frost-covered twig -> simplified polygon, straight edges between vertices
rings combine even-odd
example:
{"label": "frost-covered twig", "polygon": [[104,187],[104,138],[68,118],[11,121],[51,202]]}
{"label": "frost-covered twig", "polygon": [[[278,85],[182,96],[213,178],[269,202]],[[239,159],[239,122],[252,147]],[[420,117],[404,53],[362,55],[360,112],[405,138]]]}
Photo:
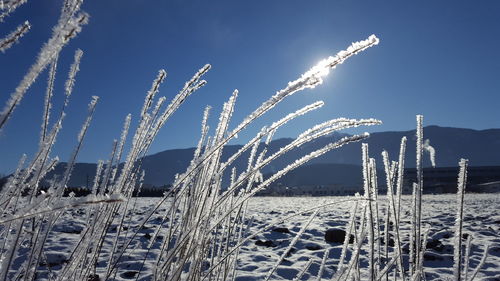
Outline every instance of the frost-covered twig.
{"label": "frost-covered twig", "polygon": [[57,187],[56,191],[58,196],[62,196],[63,193],[66,186],[69,181],[77,156],[82,146],[84,138],[92,120],[95,110],[97,104],[98,98],[97,96],[93,96],[91,101],[88,106],[88,114],[86,119],[78,135],[77,141],[78,141],[76,146],[71,155],[69,160],[65,171],[64,176],[59,187]]}
{"label": "frost-covered twig", "polygon": [[57,54],[51,63],[47,85],[45,98],[44,103],[44,112],[42,126],[40,141],[40,146],[44,142],[47,134],[48,127],[50,116],[50,111],[52,107],[52,103],[51,101],[52,99],[55,80],[55,76],[57,67],[58,60],[58,56]]}
{"label": "frost-covered twig", "polygon": [[406,137],[402,137],[400,145],[400,149],[398,161],[397,183],[396,188],[396,217],[399,224],[400,220],[400,211],[401,207],[400,205],[403,186],[404,179],[404,175],[405,155],[407,138]]}
{"label": "frost-covered twig", "polygon": [[454,264],[453,269],[454,279],[457,281],[461,281],[462,279],[461,272],[462,274],[462,236],[463,222],[464,202],[464,198],[465,190],[467,179],[467,172],[468,160],[462,158],[459,163],[460,169],[458,177],[457,198],[457,214],[455,220],[454,250]]}
{"label": "frost-covered twig", "polygon": [[147,111],[148,111],[152,104],[155,96],[158,93],[160,84],[163,82],[167,74],[165,70],[164,69],[160,69],[160,70],[157,77],[153,82],[150,91],[148,91],[147,95],[146,95],[142,110],[141,111],[140,116],[143,117]]}
{"label": "frost-covered twig", "polygon": [[[403,265],[403,255],[401,245],[401,237],[400,232],[399,219],[397,215],[398,209],[397,211],[396,203],[394,197],[393,184],[394,186],[392,173],[389,166],[389,156],[387,151],[383,151],[382,153],[384,168],[386,175],[387,190],[388,200],[388,207],[390,208],[388,211],[393,217],[392,221],[393,223],[394,236],[396,240],[395,242],[396,252],[397,257],[398,255],[397,263],[400,274],[403,280],[405,275]],[[389,225],[386,225],[385,229],[386,233],[386,239],[385,243],[388,244],[389,234]],[[400,157],[401,159],[401,152]]]}
{"label": "frost-covered twig", "polygon": [[12,0],[7,2],[3,2],[7,0],[2,0],[2,4],[0,8],[0,22],[2,22],[5,17],[6,17],[20,6],[26,3],[28,1],[26,0]]}
{"label": "frost-covered twig", "polygon": [[[338,264],[338,268],[337,271],[332,278],[333,280],[337,280],[334,278],[342,273],[345,265],[344,262],[347,252],[348,245],[351,237],[353,228],[355,228],[355,219],[358,207],[359,201],[356,201],[354,205],[353,205],[351,209],[349,221],[346,228],[346,234],[344,237],[344,239],[341,254]],[[359,194],[357,192],[356,197],[359,197]]]}
{"label": "frost-covered twig", "polygon": [[363,142],[362,147],[362,154],[364,189],[364,195],[367,200],[367,204],[368,232],[368,242],[369,246],[368,251],[368,268],[369,266],[368,280],[372,280],[375,276],[375,269],[374,265],[375,261],[374,255],[375,247],[375,235],[374,231],[375,225],[374,226],[373,208],[371,200],[373,199],[371,190],[373,184],[371,175],[372,171],[372,166],[370,165],[368,151],[368,144]]}
{"label": "frost-covered twig", "polygon": [[75,78],[80,69],[80,62],[83,55],[83,51],[78,49],[75,53],[74,57],[74,61],[70,68],[68,78],[65,83],[65,93],[68,97],[73,92],[73,88],[76,82]]}
{"label": "frost-covered twig", "polygon": [[0,114],[0,128],[1,130],[30,87],[39,75],[61,50],[63,46],[69,42],[69,40],[73,38],[81,31],[82,25],[86,24],[89,16],[85,13],[81,13],[67,19],[62,16],[54,29],[52,36],[42,48],[35,63],[31,67],[28,72],[23,78],[7,102]]}
{"label": "frost-covered twig", "polygon": [[400,257],[399,253],[396,253],[395,256],[393,256],[391,260],[387,262],[387,263],[384,268],[380,271],[378,277],[374,280],[378,281],[381,280],[385,275],[386,277],[389,271],[393,266],[396,261],[400,259]]}
{"label": "frost-covered twig", "polygon": [[468,280],[469,262],[471,248],[472,234],[469,234],[466,241],[465,254],[464,267],[462,275],[463,275],[464,279],[464,280]]}
{"label": "frost-covered twig", "polygon": [[416,142],[416,159],[417,181],[417,187],[415,195],[415,238],[414,236],[415,250],[413,258],[414,266],[417,266],[419,259],[421,244],[421,235],[422,213],[421,207],[422,207],[423,180],[423,170],[422,166],[423,158],[423,115],[417,115],[416,118],[417,123],[416,134],[417,139]]}
{"label": "frost-covered twig", "polygon": [[52,201],[46,206],[39,208],[34,209],[28,208],[30,209],[24,212],[21,209],[17,214],[0,219],[0,224],[17,220],[24,219],[39,215],[69,208],[72,208],[89,205],[103,203],[111,203],[120,202],[124,201],[123,196],[119,195],[100,196],[88,195],[88,196],[69,199],[67,198],[63,198],[56,201]]}
{"label": "frost-covered twig", "polygon": [[6,53],[4,52],[11,47],[16,43],[18,42],[20,38],[24,36],[29,30],[31,27],[30,22],[26,21],[21,25],[19,26],[12,32],[5,37],[0,39],[0,52]]}
{"label": "frost-covered twig", "polygon": [[476,276],[481,268],[482,268],[485,262],[488,255],[489,245],[485,245],[483,255],[479,263],[472,273],[471,278],[467,281],[473,281]]}
{"label": "frost-covered twig", "polygon": [[299,281],[302,277],[307,271],[313,262],[313,261],[312,257],[311,260],[310,258],[304,267],[297,275],[293,280],[294,281]]}
{"label": "frost-covered twig", "polygon": [[316,281],[321,281],[322,279],[323,274],[326,264],[326,262],[329,256],[330,248],[326,248],[323,253],[323,257],[321,262],[320,267],[318,272]]}

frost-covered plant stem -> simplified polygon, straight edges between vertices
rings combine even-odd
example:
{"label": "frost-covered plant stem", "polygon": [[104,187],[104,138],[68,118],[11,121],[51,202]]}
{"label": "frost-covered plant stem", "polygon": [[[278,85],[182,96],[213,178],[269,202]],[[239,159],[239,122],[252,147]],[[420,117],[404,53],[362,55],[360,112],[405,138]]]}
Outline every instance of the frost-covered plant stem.
{"label": "frost-covered plant stem", "polygon": [[[350,280],[352,278],[359,280],[360,273],[359,262],[359,258],[362,245],[366,237],[367,233],[366,227],[368,227],[366,222],[367,214],[367,206],[368,202],[364,201],[365,205],[361,214],[359,228],[357,232],[358,234],[354,236],[357,237],[355,241],[355,247],[350,259],[346,273],[346,280]],[[343,271],[341,274],[344,275]]]}
{"label": "frost-covered plant stem", "polygon": [[[415,209],[416,217],[415,224],[416,222],[415,241],[415,255],[413,259],[414,263],[414,266],[417,266],[419,259],[420,252],[421,246],[421,234],[422,212],[421,208],[422,204],[423,180],[422,158],[423,154],[423,115],[416,115],[417,122],[417,126],[416,133],[417,138],[416,143],[416,161],[417,179],[416,202]],[[416,268],[413,269],[416,270]]]}
{"label": "frost-covered plant stem", "polygon": [[328,258],[330,250],[328,247],[327,249],[325,249],[323,253],[323,257],[320,265],[320,269],[319,269],[316,281],[321,281],[322,279],[323,274],[326,264],[326,262]]}
{"label": "frost-covered plant stem", "polygon": [[375,249],[375,243],[374,241],[375,237],[374,228],[375,228],[373,215],[372,202],[372,193],[371,189],[373,184],[371,176],[372,171],[372,167],[370,163],[368,152],[368,144],[363,142],[362,147],[363,175],[364,183],[364,195],[367,200],[368,208],[367,206],[368,226],[368,241],[369,245],[368,262],[369,270],[368,279],[373,280],[375,273],[375,269],[374,265],[375,261],[374,253]]}
{"label": "frost-covered plant stem", "polygon": [[378,195],[379,189],[378,191],[377,174],[377,170],[376,163],[374,158],[370,158],[371,179],[372,185],[371,189],[374,215],[373,216],[375,231],[374,236],[376,247],[373,249],[377,252],[374,273],[374,277],[381,268],[381,255],[382,251],[381,246],[381,241],[379,238],[381,237],[380,230],[380,219],[379,214]]}
{"label": "frost-covered plant stem", "polygon": [[484,250],[483,256],[482,257],[479,263],[476,268],[471,275],[471,277],[469,280],[469,281],[473,281],[481,268],[483,267],[485,262],[488,255],[489,245],[485,245]]}
{"label": "frost-covered plant stem", "polygon": [[[343,244],[340,258],[338,263],[338,267],[337,271],[332,278],[333,280],[337,280],[339,279],[334,279],[335,277],[340,276],[343,272],[345,264],[344,263],[347,252],[347,250],[352,232],[353,228],[355,228],[355,220],[359,201],[356,201],[351,210],[349,222],[346,229],[346,235],[345,235]],[[356,194],[357,198],[360,194]]]}
{"label": "frost-covered plant stem", "polygon": [[453,273],[455,281],[461,281],[462,279],[461,272],[462,274],[462,240],[463,222],[464,202],[464,198],[465,190],[467,179],[467,172],[468,160],[462,158],[459,163],[460,169],[458,177],[457,198],[457,214],[455,220],[454,250],[454,259]]}
{"label": "frost-covered plant stem", "polygon": [[44,103],[44,112],[42,125],[40,145],[42,145],[45,140],[47,133],[50,116],[50,111],[52,107],[51,99],[52,101],[52,99],[55,80],[55,75],[57,67],[58,59],[58,55],[56,55],[52,62],[50,67],[49,76]]}
{"label": "frost-covered plant stem", "polygon": [[1,130],[13,112],[24,96],[24,95],[39,75],[46,67],[57,55],[60,52],[64,45],[68,43],[70,39],[76,36],[81,30],[82,25],[86,24],[88,20],[88,15],[84,13],[69,16],[63,13],[57,25],[53,30],[53,35],[42,48],[35,63],[33,64],[28,72],[21,81],[0,113],[0,130]]}
{"label": "frost-covered plant stem", "polygon": [[471,248],[472,235],[470,234],[469,234],[466,241],[465,256],[463,274],[462,272],[463,278],[464,280],[468,280],[469,262],[469,260]]}
{"label": "frost-covered plant stem", "polygon": [[396,192],[396,217],[399,225],[400,219],[401,206],[400,205],[402,192],[404,179],[405,154],[407,138],[406,137],[402,137],[400,145],[400,149],[398,161],[397,181]]}
{"label": "frost-covered plant stem", "polygon": [[5,53],[5,51],[11,47],[16,43],[18,42],[21,37],[22,37],[30,30],[31,26],[29,22],[25,21],[22,25],[18,26],[14,31],[9,34],[4,38],[0,39],[0,52]]}
{"label": "frost-covered plant stem", "polygon": [[[390,209],[386,211],[391,215],[392,215],[393,229],[394,234],[396,251],[397,259],[397,263],[401,278],[404,279],[405,274],[403,266],[403,255],[401,245],[401,237],[400,232],[399,219],[397,215],[397,210],[396,203],[394,198],[393,185],[393,176],[389,166],[389,156],[387,151],[383,151],[382,154],[384,164],[384,168],[386,175],[387,190],[388,200],[388,206]],[[385,228],[386,232],[386,246],[389,242],[389,226],[387,223]],[[386,256],[387,254],[387,246],[386,248]],[[388,223],[388,221],[385,222]]]}
{"label": "frost-covered plant stem", "polygon": [[64,176],[59,187],[56,191],[58,196],[62,196],[67,184],[68,183],[78,154],[83,144],[84,138],[92,120],[95,110],[97,104],[98,98],[97,96],[93,96],[91,101],[88,107],[88,115],[79,133],[78,138],[78,142],[68,162],[67,167],[65,171]]}
{"label": "frost-covered plant stem", "polygon": [[416,212],[417,198],[416,200],[417,194],[418,185],[417,183],[413,183],[412,185],[413,189],[412,188],[411,209],[411,220],[410,218],[411,224],[410,234],[409,257],[409,275],[412,276],[415,270],[416,259],[416,244],[417,222],[417,214],[416,216],[417,210]]}
{"label": "frost-covered plant stem", "polygon": [[425,274],[423,266],[424,257],[426,249],[427,244],[426,244],[429,231],[427,228],[424,232],[422,241],[422,245],[420,250],[419,259],[416,266],[416,270],[414,273],[412,280],[425,280]]}
{"label": "frost-covered plant stem", "polygon": [[302,277],[307,271],[313,262],[313,259],[309,259],[305,266],[304,267],[297,275],[293,280],[293,281],[297,281],[301,280]]}

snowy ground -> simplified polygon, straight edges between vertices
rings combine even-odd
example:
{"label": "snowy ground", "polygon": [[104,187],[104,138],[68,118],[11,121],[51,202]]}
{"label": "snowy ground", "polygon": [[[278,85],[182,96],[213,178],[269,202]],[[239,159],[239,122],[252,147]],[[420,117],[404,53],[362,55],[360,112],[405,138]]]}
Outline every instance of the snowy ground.
{"label": "snowy ground", "polygon": [[[327,207],[316,217],[276,271],[270,280],[292,280],[311,258],[313,263],[301,280],[316,280],[319,269],[324,253],[329,252],[322,278],[329,281],[339,261],[342,244],[325,242],[325,231],[329,229],[344,229],[349,216],[350,203],[342,202]],[[470,261],[471,271],[478,264],[486,244],[490,244],[489,255],[476,280],[500,280],[500,194],[466,195],[465,219],[464,226],[466,235],[473,235],[472,257]],[[428,239],[428,249],[425,256],[426,280],[445,280],[452,276],[453,252],[453,228],[456,211],[456,195],[426,195],[423,200],[424,222],[431,227]],[[238,281],[262,280],[275,263],[308,218],[310,213],[298,215],[286,222],[278,224],[275,229],[258,235],[242,247],[238,264]],[[343,201],[347,197],[257,197],[250,200],[249,212],[254,218],[250,233],[258,230],[272,222],[325,203]],[[57,271],[71,247],[75,243],[83,223],[77,219],[81,217],[81,210],[67,211],[51,236],[47,248],[47,262],[53,270]],[[137,272],[146,253],[143,249],[149,242],[154,224],[160,222],[161,209],[140,232],[138,241],[133,245],[134,251],[126,256],[116,280],[135,280]],[[131,217],[131,228],[158,198],[140,198],[137,202],[136,214]],[[409,227],[409,198],[404,196],[403,236],[407,238]],[[150,280],[153,263],[146,263],[138,280]],[[148,258],[154,258],[158,249],[154,249],[149,254]],[[367,260],[361,259],[361,265],[365,264]]]}

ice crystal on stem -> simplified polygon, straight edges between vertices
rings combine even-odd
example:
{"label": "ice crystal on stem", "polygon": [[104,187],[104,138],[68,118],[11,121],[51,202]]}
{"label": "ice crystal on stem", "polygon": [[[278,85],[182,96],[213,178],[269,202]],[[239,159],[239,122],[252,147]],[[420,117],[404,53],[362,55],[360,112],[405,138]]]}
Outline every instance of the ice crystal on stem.
{"label": "ice crystal on stem", "polygon": [[88,14],[82,13],[75,15],[77,9],[70,15],[63,13],[58,23],[53,30],[53,35],[42,48],[35,63],[31,67],[28,72],[23,78],[10,97],[0,114],[0,129],[3,127],[19,103],[20,103],[26,92],[31,86],[39,75],[55,57],[68,42],[69,40],[73,38],[81,31],[82,25],[85,25],[88,21]]}
{"label": "ice crystal on stem", "polygon": [[464,204],[464,198],[465,190],[467,179],[467,172],[468,160],[462,158],[459,163],[460,169],[458,177],[457,198],[457,214],[455,220],[454,252],[454,264],[453,268],[454,280],[458,281],[462,280],[462,275],[461,277],[462,269],[462,236]]}
{"label": "ice crystal on stem", "polygon": [[65,84],[65,92],[67,96],[71,95],[75,82],[75,77],[78,72],[80,69],[79,67],[81,59],[83,55],[83,51],[78,49],[75,53],[74,57],[74,61],[70,68],[69,74]]}
{"label": "ice crystal on stem", "polygon": [[15,30],[2,39],[0,39],[0,52],[6,53],[4,52],[11,47],[16,43],[18,42],[21,37],[22,37],[30,30],[31,26],[29,22],[25,21],[22,25],[18,26]]}
{"label": "ice crystal on stem", "polygon": [[6,17],[20,6],[26,3],[28,1],[26,0],[0,0],[0,22],[2,22],[5,17]]}
{"label": "ice crystal on stem", "polygon": [[44,103],[44,111],[41,134],[40,141],[40,145],[42,145],[45,140],[47,134],[47,130],[49,125],[50,113],[52,106],[51,100],[52,100],[54,84],[55,82],[55,76],[57,67],[58,59],[58,55],[56,55],[56,56],[51,63],[51,67],[50,68],[48,81],[47,85],[45,98]]}

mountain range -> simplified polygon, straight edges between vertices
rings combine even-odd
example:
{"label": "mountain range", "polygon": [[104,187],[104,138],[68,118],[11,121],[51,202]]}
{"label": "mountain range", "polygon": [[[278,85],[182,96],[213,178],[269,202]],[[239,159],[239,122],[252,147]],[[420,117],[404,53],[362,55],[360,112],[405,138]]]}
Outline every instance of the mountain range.
{"label": "mountain range", "polygon": [[[459,158],[468,158],[471,166],[491,166],[500,165],[500,129],[479,130],[433,126],[426,126],[424,130],[424,136],[436,150],[436,166],[441,167],[457,166]],[[291,172],[285,179],[294,179],[302,184],[356,184],[361,182],[361,143],[351,143],[313,160],[306,166]],[[153,186],[161,186],[172,183],[175,174],[184,172],[193,156],[194,148],[167,150],[144,157],[142,166],[146,173],[144,183]],[[397,160],[402,136],[407,136],[407,144],[405,164],[407,168],[415,167],[415,130],[409,131],[377,132],[371,134],[365,142],[369,144],[369,150],[370,156],[376,159],[379,169],[383,168],[381,160],[381,151],[387,150],[391,160]],[[316,140],[293,150],[279,158],[263,169],[263,174],[269,174],[277,171],[302,156],[331,142],[347,135],[336,133]],[[95,176],[96,164],[90,163],[76,163],[68,186],[87,186]],[[268,148],[268,155],[291,142],[292,138],[283,138],[272,141]],[[233,164],[238,171],[242,171],[247,167],[248,151]],[[226,159],[243,146],[239,145],[229,145],[224,148],[222,158]],[[66,163],[61,163],[45,178],[49,179],[57,175],[62,175]],[[428,153],[424,158],[424,167],[431,166]],[[331,172],[333,168],[337,172]]]}

